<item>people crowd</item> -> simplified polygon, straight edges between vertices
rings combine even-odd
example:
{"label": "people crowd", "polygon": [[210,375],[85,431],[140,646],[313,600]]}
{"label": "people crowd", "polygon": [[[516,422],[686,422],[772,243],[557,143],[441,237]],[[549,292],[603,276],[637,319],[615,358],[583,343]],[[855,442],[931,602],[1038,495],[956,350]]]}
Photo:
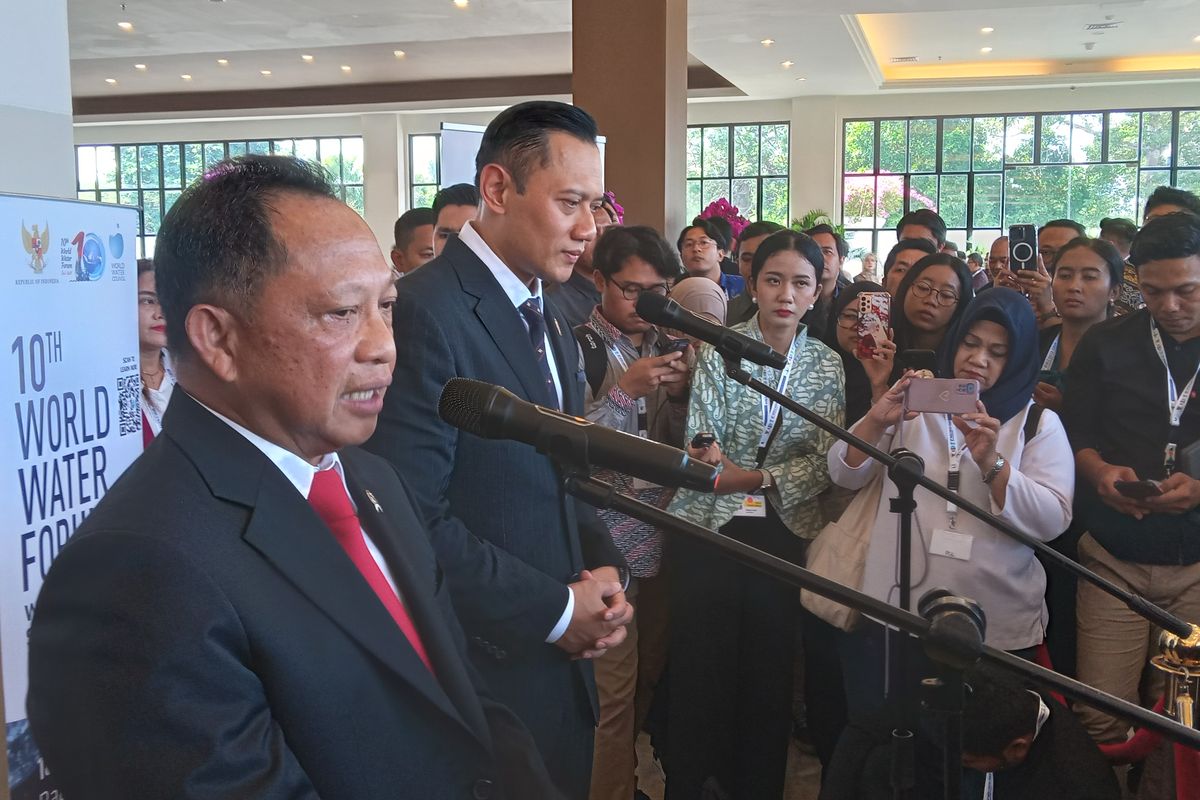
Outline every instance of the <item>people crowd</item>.
{"label": "people crowd", "polygon": [[[51,570],[30,632],[31,664],[78,663],[79,671],[46,668],[30,685],[32,732],[73,796],[119,797],[139,780],[165,796],[378,797],[376,780],[358,777],[377,768],[423,797],[645,799],[637,774],[661,768],[669,800],[773,800],[785,795],[790,746],[812,747],[823,766],[822,799],[865,797],[882,770],[878,722],[937,665],[869,618],[833,621],[801,605],[800,591],[717,550],[610,509],[595,509],[564,491],[560,464],[524,444],[457,430],[438,409],[444,386],[463,378],[503,387],[520,399],[680,450],[719,471],[714,493],[658,486],[609,468],[595,472],[617,492],[796,565],[853,518],[862,541],[857,590],[899,606],[903,571],[914,599],[937,587],[974,600],[986,619],[985,643],[1150,708],[1163,692],[1162,673],[1149,667],[1158,631],[1107,593],[929,492],[917,492],[909,553],[899,547],[893,476],[873,457],[734,381],[714,346],[639,317],[637,298],[654,293],[777,351],[782,369],[743,364],[754,377],[884,452],[901,447],[921,457],[926,476],[1120,586],[1190,621],[1200,617],[1200,405],[1191,402],[1200,368],[1200,199],[1183,189],[1159,188],[1148,198],[1143,220],[1037,220],[1036,269],[1012,269],[1008,238],[962,253],[934,209],[905,213],[887,254],[855,251],[831,223],[801,231],[760,220],[737,232],[722,218],[693,218],[675,236],[633,223],[602,181],[594,121],[582,108],[539,101],[504,110],[483,135],[476,183],[451,186],[396,220],[389,265],[316,174],[288,157],[239,156],[188,190],[163,221],[155,263],[139,261],[137,275],[144,453]],[[1100,750],[1128,738],[1128,722],[978,669],[963,719],[965,797],[1175,798],[1171,759],[1159,751],[1133,767],[1105,762]],[[136,599],[83,575],[97,563],[144,562],[163,576]],[[976,387],[969,410],[910,410],[910,391],[932,378]],[[891,313],[866,348],[860,305],[881,296]],[[327,517],[316,497],[322,477],[333,476],[342,521]],[[267,509],[305,532],[273,550]],[[390,725],[406,726],[413,757],[395,758],[382,737]],[[113,746],[158,762],[93,766]],[[198,515],[195,527],[162,533],[176,508]],[[342,597],[314,588],[337,579],[362,585]],[[311,728],[346,741],[323,753]],[[343,529],[348,518],[355,545],[325,546]],[[238,487],[220,477],[223,461],[237,462]],[[326,692],[313,710],[295,700]],[[286,213],[326,220],[308,228]]]}

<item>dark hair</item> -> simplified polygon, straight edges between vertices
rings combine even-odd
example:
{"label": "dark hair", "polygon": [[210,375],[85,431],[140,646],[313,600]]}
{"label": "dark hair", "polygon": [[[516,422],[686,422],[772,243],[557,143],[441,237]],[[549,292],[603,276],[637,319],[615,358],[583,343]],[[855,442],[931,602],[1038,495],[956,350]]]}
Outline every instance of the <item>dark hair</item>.
{"label": "dark hair", "polygon": [[901,239],[889,252],[884,263],[883,275],[885,276],[891,269],[894,265],[899,253],[908,250],[918,250],[930,255],[936,254],[939,250],[926,239]]}
{"label": "dark hair", "polygon": [[943,247],[951,249],[956,254],[962,251],[957,243],[950,240],[947,240],[943,246]]}
{"label": "dark hair", "polygon": [[166,323],[168,348],[177,358],[191,352],[184,324],[190,309],[198,303],[219,303],[233,305],[246,313],[258,295],[265,279],[282,271],[288,253],[273,232],[273,201],[281,194],[294,193],[340,201],[324,168],[318,163],[287,156],[245,155],[222,161],[184,191],[163,219],[155,244],[156,286]]}
{"label": "dark hair", "polygon": [[1132,242],[1138,231],[1138,227],[1132,220],[1125,218],[1103,218],[1100,223],[1100,229],[1101,235],[1108,235],[1119,239],[1127,244]]}
{"label": "dark hair", "polygon": [[682,250],[683,242],[688,231],[697,228],[702,229],[708,237],[712,239],[716,242],[718,249],[728,252],[729,248],[729,241],[718,226],[710,219],[697,217],[681,231],[677,241],[677,249]]}
{"label": "dark hair", "polygon": [[[731,224],[725,218],[719,217],[706,218],[708,222],[721,232],[724,245],[721,249],[729,251],[734,242],[734,238]],[[694,226],[700,218],[698,217],[692,220]]]}
{"label": "dark hair", "polygon": [[892,305],[892,320],[895,340],[898,353],[911,347],[911,323],[903,310],[909,289],[926,269],[935,266],[947,266],[954,271],[959,283],[959,300],[946,327],[947,334],[952,330],[966,307],[974,297],[972,282],[972,274],[965,262],[950,254],[937,252],[926,256],[917,261],[902,279],[897,289],[895,301]]}
{"label": "dark hair", "polygon": [[830,224],[819,224],[805,231],[806,236],[813,237],[818,234],[826,234],[830,235],[834,238],[836,249],[839,255],[839,259],[844,260],[849,254],[849,249],[846,241]]}
{"label": "dark hair", "polygon": [[1070,241],[1059,250],[1048,270],[1053,276],[1064,254],[1074,249],[1082,248],[1089,249],[1101,258],[1106,264],[1110,278],[1110,288],[1122,286],[1124,279],[1125,262],[1116,247],[1109,242],[1099,238],[1093,239],[1082,235]]}
{"label": "dark hair", "polygon": [[934,236],[938,244],[938,250],[946,244],[947,228],[945,221],[934,211],[926,208],[921,208],[905,214],[897,224],[895,229],[898,237],[905,226],[909,225],[920,226],[928,228]]}
{"label": "dark hair", "polygon": [[779,231],[784,230],[784,226],[771,221],[763,220],[751,223],[744,228],[738,240],[738,252],[740,253],[741,243],[747,240],[758,237],[775,233]]}
{"label": "dark hair", "polygon": [[511,106],[496,116],[486,128],[476,158],[475,188],[479,188],[482,169],[489,164],[499,164],[511,174],[518,193],[523,194],[527,180],[535,165],[545,169],[550,163],[549,133],[561,132],[587,143],[595,145],[598,134],[597,124],[590,114],[577,106],[555,101],[530,101]]}
{"label": "dark hair", "polygon": [[670,281],[680,278],[683,272],[678,254],[662,236],[652,227],[639,225],[635,226],[613,226],[605,230],[596,243],[593,255],[593,267],[607,279],[619,272],[630,258],[637,257],[651,265],[659,276]]}
{"label": "dark hair", "polygon": [[976,264],[980,267],[984,267],[984,259],[981,253],[975,252],[971,252],[966,255],[966,261],[970,264]]}
{"label": "dark hair", "polygon": [[1078,237],[1082,237],[1086,236],[1086,230],[1083,225],[1073,220],[1064,218],[1052,220],[1044,224],[1038,231],[1039,237],[1044,230],[1053,227],[1063,227],[1072,229]]}
{"label": "dark hair", "polygon": [[400,216],[394,224],[394,245],[396,250],[405,250],[411,242],[416,228],[426,225],[434,225],[436,221],[436,213],[430,208],[412,208]]}
{"label": "dark hair", "polygon": [[466,183],[459,183],[439,190],[435,196],[432,205],[432,210],[435,221],[441,210],[448,206],[478,206],[480,199],[479,193],[474,185]]}
{"label": "dark hair", "polygon": [[965,694],[962,723],[962,751],[968,755],[998,757],[1017,738],[1035,733],[1040,699],[1016,679],[987,665],[979,665],[967,671],[964,676],[968,689]]}
{"label": "dark hair", "polygon": [[1168,186],[1160,186],[1154,190],[1146,201],[1143,214],[1143,219],[1156,207],[1167,205],[1177,206],[1193,214],[1200,215],[1200,198],[1195,194],[1189,191]]}
{"label": "dark hair", "polygon": [[152,259],[136,259],[137,269],[137,275],[139,276],[144,273],[154,271],[155,267]]}
{"label": "dark hair", "polygon": [[1130,261],[1139,268],[1148,262],[1157,260],[1186,258],[1200,254],[1200,216],[1184,212],[1175,212],[1154,218],[1143,226],[1134,240],[1130,252]]}
{"label": "dark hair", "polygon": [[819,284],[822,278],[824,267],[824,257],[820,247],[809,235],[789,229],[785,229],[768,236],[755,252],[751,268],[751,282],[755,281],[769,257],[779,252],[791,250],[798,253],[814,267],[815,281]]}

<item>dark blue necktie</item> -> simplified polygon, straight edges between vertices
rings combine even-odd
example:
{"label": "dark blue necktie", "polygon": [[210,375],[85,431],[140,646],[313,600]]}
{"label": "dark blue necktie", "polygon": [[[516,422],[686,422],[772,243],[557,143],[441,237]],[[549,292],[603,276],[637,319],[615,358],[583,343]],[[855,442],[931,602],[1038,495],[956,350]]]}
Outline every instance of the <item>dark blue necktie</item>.
{"label": "dark blue necktie", "polygon": [[538,298],[531,298],[520,305],[519,310],[527,325],[531,345],[533,349],[538,366],[544,380],[548,398],[555,409],[559,408],[559,403],[546,350],[546,324],[540,303]]}

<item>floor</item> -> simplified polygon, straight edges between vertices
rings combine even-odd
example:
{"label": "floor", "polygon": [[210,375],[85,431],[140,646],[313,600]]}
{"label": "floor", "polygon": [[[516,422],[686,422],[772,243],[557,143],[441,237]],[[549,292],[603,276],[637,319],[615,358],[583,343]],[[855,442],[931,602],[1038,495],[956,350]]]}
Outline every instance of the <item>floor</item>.
{"label": "floor", "polygon": [[[783,800],[816,800],[819,791],[820,765],[814,754],[802,748],[793,740],[789,751],[787,789]],[[653,759],[648,736],[643,733],[638,740],[637,751],[639,764],[638,775],[638,786],[653,800],[664,800],[664,786],[663,777]]]}

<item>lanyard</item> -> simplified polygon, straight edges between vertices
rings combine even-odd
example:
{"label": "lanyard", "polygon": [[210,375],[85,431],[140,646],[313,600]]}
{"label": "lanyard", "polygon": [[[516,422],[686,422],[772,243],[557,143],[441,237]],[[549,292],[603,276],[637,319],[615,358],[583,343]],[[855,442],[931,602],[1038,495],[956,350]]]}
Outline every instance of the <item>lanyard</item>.
{"label": "lanyard", "polygon": [[1152,340],[1158,356],[1164,367],[1167,378],[1167,403],[1170,427],[1167,444],[1164,449],[1164,467],[1168,476],[1174,471],[1176,456],[1178,434],[1184,412],[1187,406],[1197,379],[1200,374],[1200,364],[1197,365],[1196,371],[1180,394],[1168,364],[1161,336],[1156,326],[1152,322],[1151,332]]}
{"label": "lanyard", "polygon": [[1057,334],[1048,351],[1041,368],[1044,371],[1052,370],[1057,357],[1061,334]]}
{"label": "lanyard", "polygon": [[[966,448],[965,441],[961,449],[957,444],[957,431],[953,423],[952,416],[947,414],[948,465],[947,488],[958,494],[960,483],[960,472],[962,456]],[[947,501],[947,512],[949,519],[950,528],[955,529],[958,510],[954,503]]]}
{"label": "lanyard", "polygon": [[[648,405],[645,397],[641,397],[636,400],[637,410],[637,418],[638,436],[642,438],[648,438]],[[628,370],[628,362],[620,351],[616,342],[610,345],[610,350],[620,365],[623,372]]]}
{"label": "lanyard", "polygon": [[[763,395],[760,400],[762,414],[763,428],[759,444],[760,452],[765,451],[779,416],[780,410],[780,405],[774,401],[770,401]],[[790,352],[784,368],[781,372],[780,378],[777,388],[778,393],[785,394],[788,385],[793,364],[793,357]]]}
{"label": "lanyard", "polygon": [[994,796],[994,773],[988,772],[985,777],[983,799],[984,800],[993,800]]}

